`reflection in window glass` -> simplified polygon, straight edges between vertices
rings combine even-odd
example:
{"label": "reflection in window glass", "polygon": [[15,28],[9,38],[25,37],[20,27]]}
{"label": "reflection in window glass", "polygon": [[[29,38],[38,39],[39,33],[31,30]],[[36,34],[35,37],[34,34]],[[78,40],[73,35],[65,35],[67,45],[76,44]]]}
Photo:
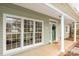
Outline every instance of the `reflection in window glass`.
{"label": "reflection in window glass", "polygon": [[36,27],[35,28],[35,43],[39,43],[42,42],[42,22],[35,22]]}
{"label": "reflection in window glass", "polygon": [[[9,50],[14,49],[20,47],[21,47],[21,34],[22,36],[21,31],[21,19],[20,18],[12,17],[6,17],[6,50]],[[23,38],[24,36],[23,40],[24,38],[23,43],[24,46],[32,45],[34,43],[38,43],[42,42],[42,22],[40,22],[29,20],[24,19],[23,21],[24,23],[23,22],[24,25],[23,26],[24,28],[22,32],[23,32]],[[34,29],[35,29],[35,30],[34,31]],[[34,40],[34,38],[35,38],[35,39]]]}
{"label": "reflection in window glass", "polygon": [[24,46],[26,46],[32,44],[33,44],[33,21],[29,20],[24,20]]}
{"label": "reflection in window glass", "polygon": [[14,49],[15,48],[20,47],[20,42],[21,38],[20,40],[21,34],[21,19],[17,18],[10,17],[6,17],[6,50]]}

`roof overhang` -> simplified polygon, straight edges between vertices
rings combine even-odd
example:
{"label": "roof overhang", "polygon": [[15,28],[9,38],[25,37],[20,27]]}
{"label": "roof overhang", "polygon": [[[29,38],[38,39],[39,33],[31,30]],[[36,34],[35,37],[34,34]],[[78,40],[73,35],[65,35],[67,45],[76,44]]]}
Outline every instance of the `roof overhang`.
{"label": "roof overhang", "polygon": [[[64,15],[65,18],[67,23],[71,23],[69,22],[75,21],[76,22],[74,18],[73,18],[67,14],[56,8],[56,7],[49,3],[14,3],[17,5],[22,7],[27,8],[34,11],[47,15],[53,17],[51,18],[55,18],[60,19],[60,16]],[[67,21],[68,19],[68,22]]]}

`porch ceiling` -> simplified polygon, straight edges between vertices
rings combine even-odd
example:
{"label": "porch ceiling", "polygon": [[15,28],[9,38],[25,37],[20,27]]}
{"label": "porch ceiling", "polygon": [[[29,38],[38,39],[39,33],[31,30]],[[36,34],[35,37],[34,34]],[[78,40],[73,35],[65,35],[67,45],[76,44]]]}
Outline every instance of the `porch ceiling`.
{"label": "porch ceiling", "polygon": [[67,24],[72,24],[73,21],[74,23],[74,21],[66,17],[65,18],[64,23]]}
{"label": "porch ceiling", "polygon": [[50,3],[57,8],[65,13],[73,18],[77,21],[78,21],[79,17],[78,18],[78,14],[76,14],[76,12],[72,9],[75,8],[70,6],[74,3]]}
{"label": "porch ceiling", "polygon": [[47,6],[43,3],[16,3],[16,5],[29,9],[35,11],[49,16],[53,18],[60,19],[59,17],[60,15],[57,11]]}
{"label": "porch ceiling", "polygon": [[[15,3],[15,5],[17,5],[31,10],[44,14],[52,17],[53,18],[54,18],[60,21],[59,19],[61,18],[58,16],[61,16],[61,13],[60,13],[56,10],[52,8],[51,8],[43,3]],[[73,22],[72,20],[65,16],[65,24],[69,24]]]}

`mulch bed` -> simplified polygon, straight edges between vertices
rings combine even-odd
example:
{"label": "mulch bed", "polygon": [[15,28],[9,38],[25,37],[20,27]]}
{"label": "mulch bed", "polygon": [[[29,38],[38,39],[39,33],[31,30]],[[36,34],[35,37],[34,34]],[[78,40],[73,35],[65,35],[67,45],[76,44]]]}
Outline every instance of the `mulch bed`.
{"label": "mulch bed", "polygon": [[68,51],[64,56],[79,56],[79,54]]}

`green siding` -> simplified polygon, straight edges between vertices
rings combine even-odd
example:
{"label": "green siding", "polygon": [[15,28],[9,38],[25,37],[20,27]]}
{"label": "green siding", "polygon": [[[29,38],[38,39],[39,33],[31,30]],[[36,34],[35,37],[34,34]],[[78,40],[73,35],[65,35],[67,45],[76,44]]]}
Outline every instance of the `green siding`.
{"label": "green siding", "polygon": [[11,14],[18,15],[18,16],[22,16],[30,18],[40,19],[44,19],[43,20],[51,18],[52,17],[50,17],[46,15],[41,14],[31,10],[18,6],[11,4],[0,4],[0,12]]}
{"label": "green siding", "polygon": [[3,23],[2,14],[0,12],[0,55],[2,55],[3,51],[2,53],[3,49]]}
{"label": "green siding", "polygon": [[0,54],[2,54],[2,49],[3,51],[2,47],[3,41],[2,42],[3,38],[3,35],[2,37],[3,31],[2,27],[3,28],[2,14],[3,13],[15,15],[20,16],[31,18],[35,19],[39,19],[44,21],[44,42],[49,42],[50,38],[50,33],[49,35],[50,29],[49,31],[50,26],[49,23],[49,19],[52,18],[48,16],[34,11],[21,7],[13,4],[0,4],[0,19],[1,17],[0,22]]}

